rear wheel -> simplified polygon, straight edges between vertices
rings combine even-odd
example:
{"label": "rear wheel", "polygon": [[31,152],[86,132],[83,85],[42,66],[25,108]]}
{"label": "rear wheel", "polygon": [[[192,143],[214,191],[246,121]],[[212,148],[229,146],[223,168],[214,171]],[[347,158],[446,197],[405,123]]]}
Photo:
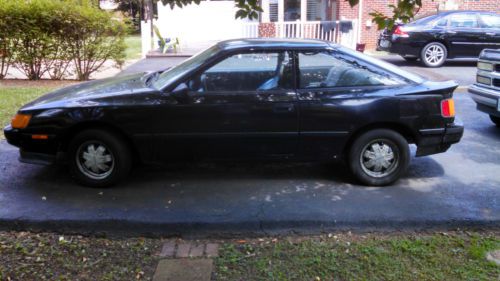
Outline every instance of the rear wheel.
{"label": "rear wheel", "polygon": [[68,149],[69,165],[70,171],[72,175],[80,184],[93,187],[104,187],[116,184],[128,174],[131,168],[132,160],[129,148],[117,135],[107,131],[95,129],[90,129],[82,132],[75,136],[71,142]]}
{"label": "rear wheel", "polygon": [[498,127],[500,127],[500,117],[494,116],[495,115],[490,115],[490,118],[493,123]]}
{"label": "rear wheel", "polygon": [[438,42],[432,42],[428,44],[422,49],[420,58],[422,63],[426,66],[429,67],[439,67],[444,64],[445,61],[447,57],[447,51],[446,47],[442,44]]}
{"label": "rear wheel", "polygon": [[358,137],[354,142],[349,153],[349,164],[351,171],[358,180],[364,184],[374,186],[381,186],[390,184],[396,181],[407,169],[409,162],[410,156],[408,144],[404,137],[392,130],[384,129],[376,129],[367,132]]}

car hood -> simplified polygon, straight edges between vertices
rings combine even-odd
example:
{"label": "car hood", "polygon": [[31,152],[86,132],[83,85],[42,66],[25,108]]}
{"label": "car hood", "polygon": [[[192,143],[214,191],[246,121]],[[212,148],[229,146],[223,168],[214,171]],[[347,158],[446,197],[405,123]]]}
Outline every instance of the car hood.
{"label": "car hood", "polygon": [[112,104],[114,99],[125,96],[151,92],[156,90],[146,86],[145,81],[149,73],[136,73],[138,74],[127,75],[92,81],[77,84],[62,88],[48,93],[22,107],[21,111],[55,108],[97,106],[104,103]]}

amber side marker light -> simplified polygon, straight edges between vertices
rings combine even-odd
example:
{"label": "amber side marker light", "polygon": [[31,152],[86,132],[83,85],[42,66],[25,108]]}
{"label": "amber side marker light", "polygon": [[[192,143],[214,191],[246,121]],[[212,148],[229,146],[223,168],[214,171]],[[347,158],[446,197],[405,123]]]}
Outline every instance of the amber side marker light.
{"label": "amber side marker light", "polygon": [[31,118],[31,115],[25,114],[16,114],[12,119],[11,124],[12,128],[19,129],[23,129],[27,127]]}
{"label": "amber side marker light", "polygon": [[48,135],[32,135],[32,139],[39,140],[46,140],[48,139]]}
{"label": "amber side marker light", "polygon": [[442,101],[441,102],[441,112],[443,117],[454,117],[455,115],[455,111],[454,100],[452,99],[447,99]]}

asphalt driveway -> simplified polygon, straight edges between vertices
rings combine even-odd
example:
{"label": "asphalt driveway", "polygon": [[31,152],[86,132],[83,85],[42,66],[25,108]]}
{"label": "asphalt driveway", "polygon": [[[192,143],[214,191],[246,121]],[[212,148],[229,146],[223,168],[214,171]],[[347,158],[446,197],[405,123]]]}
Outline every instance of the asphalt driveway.
{"label": "asphalt driveway", "polygon": [[46,167],[18,163],[18,151],[4,141],[0,142],[0,229],[28,229],[76,232],[106,232],[130,235],[186,235],[190,236],[243,235],[294,232],[315,233],[332,229],[411,228],[481,226],[498,226],[500,221],[500,130],[492,125],[487,116],[476,111],[474,103],[466,93],[458,93],[456,97],[457,114],[464,122],[466,129],[463,141],[443,154],[413,159],[407,175],[393,186],[378,188],[357,185],[342,165],[259,163],[206,163],[144,167],[134,169],[127,182],[110,189],[95,189],[82,187],[74,184],[63,167]]}

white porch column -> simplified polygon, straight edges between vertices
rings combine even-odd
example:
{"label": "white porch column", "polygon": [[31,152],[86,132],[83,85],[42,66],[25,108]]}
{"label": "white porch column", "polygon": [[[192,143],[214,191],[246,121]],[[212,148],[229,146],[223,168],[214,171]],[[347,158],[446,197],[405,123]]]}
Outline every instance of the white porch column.
{"label": "white porch column", "polygon": [[300,28],[301,26],[301,32],[300,36],[301,38],[305,38],[306,37],[305,32],[305,24],[307,20],[307,0],[301,0],[300,11],[301,9],[301,23]]}
{"label": "white porch column", "polygon": [[303,23],[307,21],[307,0],[301,0],[301,22]]}
{"label": "white porch column", "polygon": [[263,12],[261,14],[261,22],[266,23],[270,22],[269,0],[263,0],[261,1],[262,5]]}
{"label": "white porch column", "polygon": [[142,21],[141,22],[141,38],[142,54],[142,58],[146,57],[146,55],[151,49],[151,45],[152,40],[151,35],[151,31],[150,22]]}
{"label": "white porch column", "polygon": [[284,0],[278,0],[278,22],[284,22]]}

